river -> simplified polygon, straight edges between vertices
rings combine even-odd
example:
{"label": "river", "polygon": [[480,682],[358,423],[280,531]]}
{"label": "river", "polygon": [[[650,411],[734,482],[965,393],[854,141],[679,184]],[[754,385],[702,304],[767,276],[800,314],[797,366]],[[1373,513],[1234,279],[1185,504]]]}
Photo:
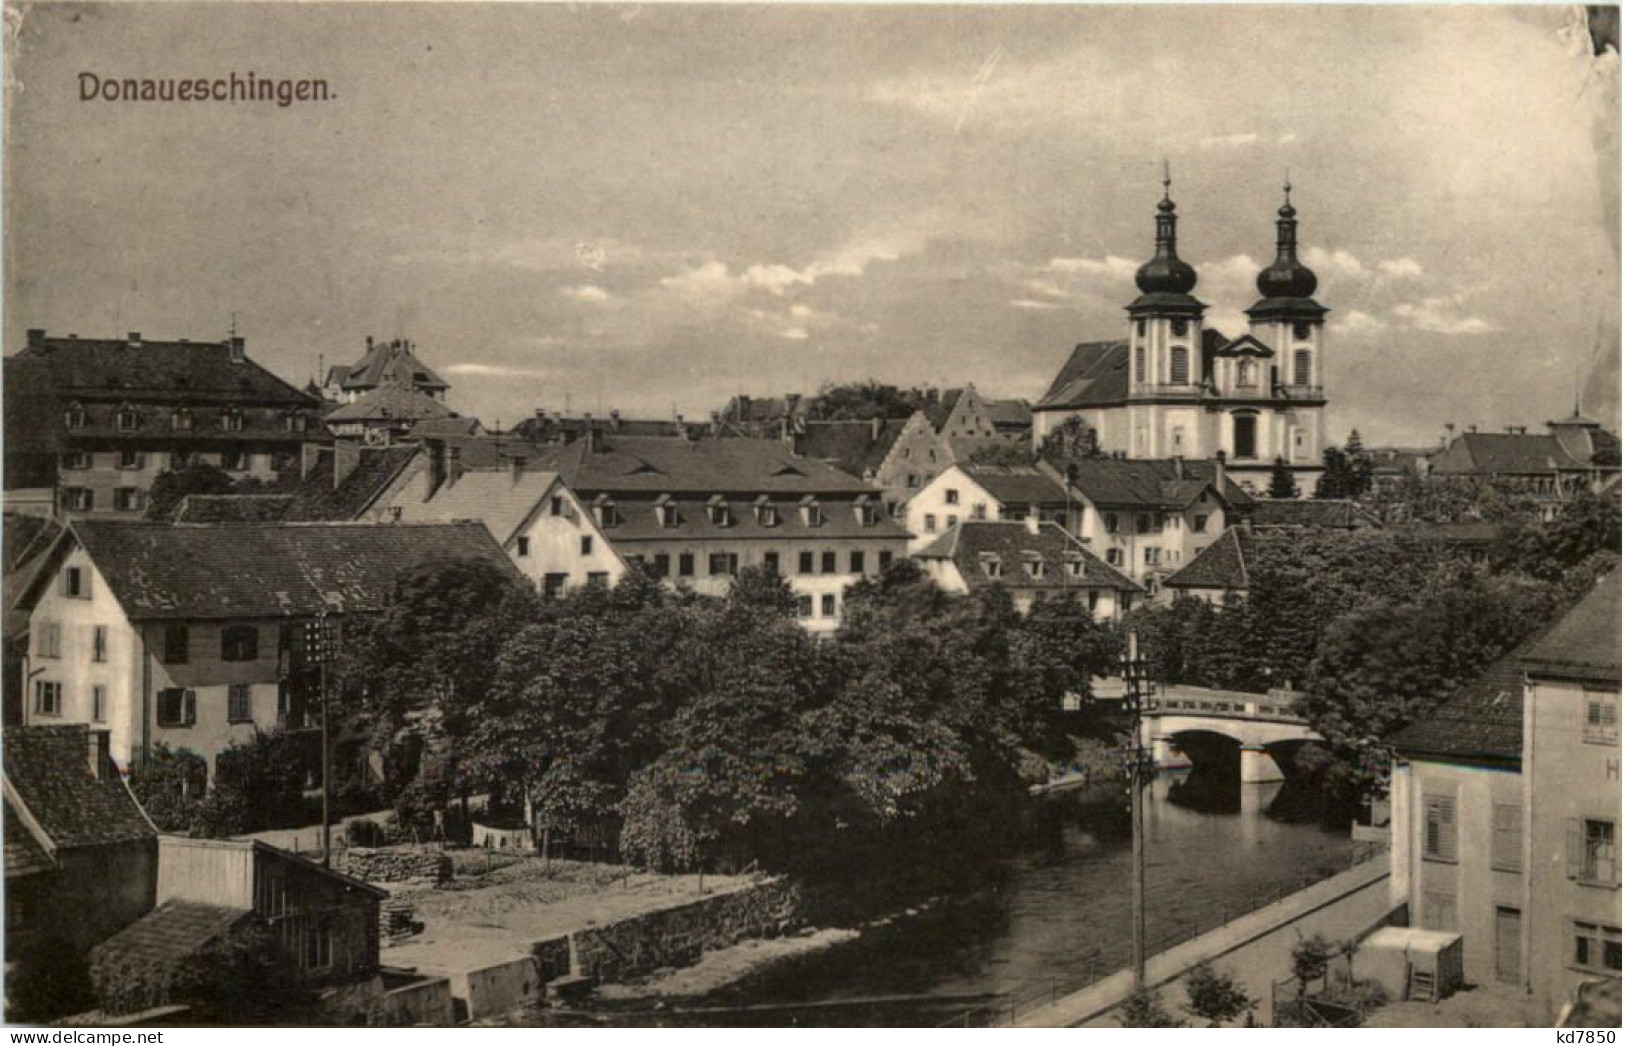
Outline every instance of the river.
{"label": "river", "polygon": [[[860,940],[777,966],[695,1003],[682,1003],[683,1012],[638,1010],[609,1017],[611,1023],[681,1025],[932,1025],[949,1021],[986,1022],[994,1011],[1007,1012],[1012,999],[1024,1007],[1085,985],[1129,964],[1131,954],[1130,887],[1131,852],[1123,789],[1109,786],[1047,796],[1024,850],[1006,857],[982,887],[941,899],[865,929]],[[1186,773],[1164,774],[1151,784],[1147,815],[1147,936],[1151,943],[1212,926],[1229,913],[1261,904],[1261,896],[1346,866],[1353,849],[1347,828],[1323,826],[1311,798],[1285,783],[1219,786]]]}

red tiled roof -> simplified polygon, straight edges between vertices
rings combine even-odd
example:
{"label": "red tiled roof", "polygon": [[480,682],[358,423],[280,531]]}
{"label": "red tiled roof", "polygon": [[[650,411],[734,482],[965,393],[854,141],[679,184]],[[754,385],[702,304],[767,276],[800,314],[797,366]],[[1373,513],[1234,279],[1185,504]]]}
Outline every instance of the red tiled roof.
{"label": "red tiled roof", "polygon": [[692,441],[644,437],[602,436],[597,439],[599,449],[588,451],[585,439],[537,456],[532,466],[558,471],[570,487],[583,497],[602,492],[633,492],[710,495],[715,494],[879,494],[870,484],[807,455],[796,455],[781,441],[743,438]]}
{"label": "red tiled roof", "polygon": [[155,838],[157,834],[120,778],[111,772],[99,778],[91,774],[89,728],[83,724],[54,726],[7,726],[3,733],[4,776],[35,821],[57,849],[105,845]]}
{"label": "red tiled roof", "polygon": [[1521,763],[1523,735],[1523,668],[1516,650],[1497,660],[1489,669],[1387,739],[1395,750],[1411,756],[1434,756],[1460,760],[1485,760],[1501,763]]}
{"label": "red tiled roof", "polygon": [[1167,578],[1163,583],[1166,588],[1183,588],[1219,589],[1245,591],[1249,586],[1247,563],[1250,552],[1251,534],[1245,527],[1229,527],[1217,540],[1203,549],[1182,568]]}
{"label": "red tiled roof", "polygon": [[326,415],[325,421],[329,424],[366,421],[443,419],[457,416],[455,412],[430,396],[407,386],[386,385],[372,390],[360,396],[353,402],[339,406]]}
{"label": "red tiled roof", "polygon": [[[1103,562],[1055,522],[1039,523],[1035,534],[1026,521],[965,521],[957,524],[913,556],[920,559],[951,559],[970,588],[976,589],[1000,582],[1012,588],[1064,591],[1084,587],[1101,587],[1138,592],[1139,586],[1125,575]],[[981,564],[987,557],[998,557],[1004,576],[996,581],[987,575]],[[1045,564],[1043,578],[1029,577],[1023,564],[1034,558]],[[1082,562],[1082,577],[1073,577],[1063,566],[1068,562]]]}
{"label": "red tiled roof", "polygon": [[985,489],[1002,504],[1027,504],[1050,505],[1067,503],[1068,495],[1063,485],[1050,475],[1035,466],[1007,466],[976,464],[959,465],[964,473]]}
{"label": "red tiled roof", "polygon": [[1621,571],[1617,568],[1597,582],[1594,588],[1525,653],[1525,664],[1531,675],[1608,682],[1617,686],[1621,678]]}
{"label": "red tiled roof", "polygon": [[369,389],[390,385],[445,390],[450,386],[417,357],[407,344],[397,341],[374,343],[356,364],[346,367],[334,367],[330,373],[330,381],[336,379],[344,389]]}
{"label": "red tiled roof", "polygon": [[[519,575],[483,525],[475,522],[439,524],[288,523],[172,524],[80,520],[68,529],[86,550],[130,620],[309,617],[326,608],[328,595],[339,597],[345,612],[378,611],[392,594],[397,579],[408,570],[428,563],[466,559],[480,560]],[[32,595],[26,591],[18,598],[26,606]]]}
{"label": "red tiled roof", "polygon": [[1125,399],[1128,391],[1128,342],[1123,340],[1083,343],[1077,345],[1046,393],[1035,406],[1034,410],[1063,409],[1120,403]]}
{"label": "red tiled roof", "polygon": [[806,455],[831,465],[850,475],[861,478],[880,466],[907,424],[907,419],[888,419],[875,422],[864,420],[806,422],[802,449]]}

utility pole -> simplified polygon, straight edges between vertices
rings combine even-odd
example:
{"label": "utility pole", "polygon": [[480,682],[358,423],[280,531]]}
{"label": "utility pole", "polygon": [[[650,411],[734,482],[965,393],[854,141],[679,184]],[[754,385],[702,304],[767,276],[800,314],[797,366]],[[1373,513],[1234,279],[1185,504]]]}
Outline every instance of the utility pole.
{"label": "utility pole", "polygon": [[328,682],[328,662],[335,655],[337,643],[336,637],[337,619],[330,615],[330,607],[324,607],[307,626],[306,643],[307,657],[318,665],[318,686],[320,705],[320,726],[322,810],[322,863],[325,868],[331,866],[331,743],[329,714],[330,698]]}
{"label": "utility pole", "polygon": [[1144,800],[1142,793],[1142,776],[1146,761],[1141,734],[1147,676],[1146,660],[1138,653],[1137,634],[1132,628],[1126,635],[1126,649],[1119,659],[1124,688],[1124,708],[1129,713],[1130,735],[1128,754],[1132,844],[1131,906],[1133,984],[1137,992],[1145,988],[1146,945],[1145,922],[1145,855]]}

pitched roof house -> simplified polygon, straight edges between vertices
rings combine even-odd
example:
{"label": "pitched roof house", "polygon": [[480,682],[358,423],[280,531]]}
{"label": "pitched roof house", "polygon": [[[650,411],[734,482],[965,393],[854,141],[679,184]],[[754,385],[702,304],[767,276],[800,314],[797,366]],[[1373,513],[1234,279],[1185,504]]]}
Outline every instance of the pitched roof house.
{"label": "pitched roof house", "polygon": [[242,337],[221,342],[151,341],[134,332],[124,339],[55,338],[36,328],[21,351],[4,359],[6,488],[57,487],[58,510],[71,515],[140,515],[154,478],[163,470],[191,463],[211,464],[238,475],[270,480],[296,466],[300,443],[319,434],[321,402],[287,383],[247,356]]}
{"label": "pitched roof house", "polygon": [[123,928],[153,907],[157,878],[158,835],[108,756],[108,732],[75,724],[50,726],[8,726],[3,735],[4,835],[7,952],[13,954],[31,937],[57,936],[81,951]]}
{"label": "pitched roof house", "polygon": [[191,749],[210,762],[232,742],[281,725],[296,729],[310,724],[316,690],[313,667],[305,663],[301,637],[305,624],[330,608],[346,615],[382,609],[403,572],[434,562],[475,559],[514,574],[508,559],[481,523],[394,524],[314,523],[161,524],[78,521],[66,529],[34,583],[13,597],[31,616],[26,723],[93,723],[111,731],[112,755],[124,765],[159,742]]}
{"label": "pitched roof house", "polygon": [[1009,591],[1018,610],[1026,612],[1039,597],[1069,598],[1086,603],[1096,616],[1113,618],[1130,609],[1140,586],[1121,572],[1107,565],[1057,523],[1030,518],[1022,520],[960,522],[913,555],[940,586],[951,592],[973,592],[998,584]]}
{"label": "pitched roof house", "polygon": [[390,387],[417,391],[434,400],[443,399],[450,386],[418,357],[411,342],[403,339],[395,339],[387,342],[367,337],[364,355],[353,365],[334,365],[327,376],[327,387],[336,390],[347,404],[370,392]]}
{"label": "pitched roof house", "polygon": [[595,523],[623,560],[640,564],[668,582],[705,594],[724,594],[742,566],[764,566],[785,576],[799,597],[805,626],[814,631],[832,631],[838,623],[842,592],[851,581],[880,572],[905,554],[906,531],[885,514],[877,488],[778,441],[743,438],[688,440],[603,435],[593,429],[584,438],[546,454],[526,466],[556,472],[593,515]]}

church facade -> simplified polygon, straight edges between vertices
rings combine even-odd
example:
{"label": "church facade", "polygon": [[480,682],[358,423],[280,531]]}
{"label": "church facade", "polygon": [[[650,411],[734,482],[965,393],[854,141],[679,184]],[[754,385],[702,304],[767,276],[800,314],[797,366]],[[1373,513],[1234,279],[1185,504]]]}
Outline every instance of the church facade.
{"label": "church facade", "polygon": [[1177,256],[1177,213],[1164,181],[1165,194],[1157,207],[1155,255],[1135,275],[1140,295],[1129,305],[1127,338],[1078,344],[1045,395],[1033,408],[1034,447],[1072,418],[1102,451],[1134,459],[1223,457],[1230,475],[1244,487],[1263,493],[1278,458],[1287,464],[1299,489],[1307,496],[1319,475],[1326,441],[1324,410],[1325,308],[1314,299],[1317,276],[1297,258],[1297,217],[1289,195],[1277,215],[1277,258],[1256,278],[1260,299],[1247,309],[1248,331],[1232,336],[1204,324],[1206,304],[1191,295],[1199,279],[1195,269]]}

